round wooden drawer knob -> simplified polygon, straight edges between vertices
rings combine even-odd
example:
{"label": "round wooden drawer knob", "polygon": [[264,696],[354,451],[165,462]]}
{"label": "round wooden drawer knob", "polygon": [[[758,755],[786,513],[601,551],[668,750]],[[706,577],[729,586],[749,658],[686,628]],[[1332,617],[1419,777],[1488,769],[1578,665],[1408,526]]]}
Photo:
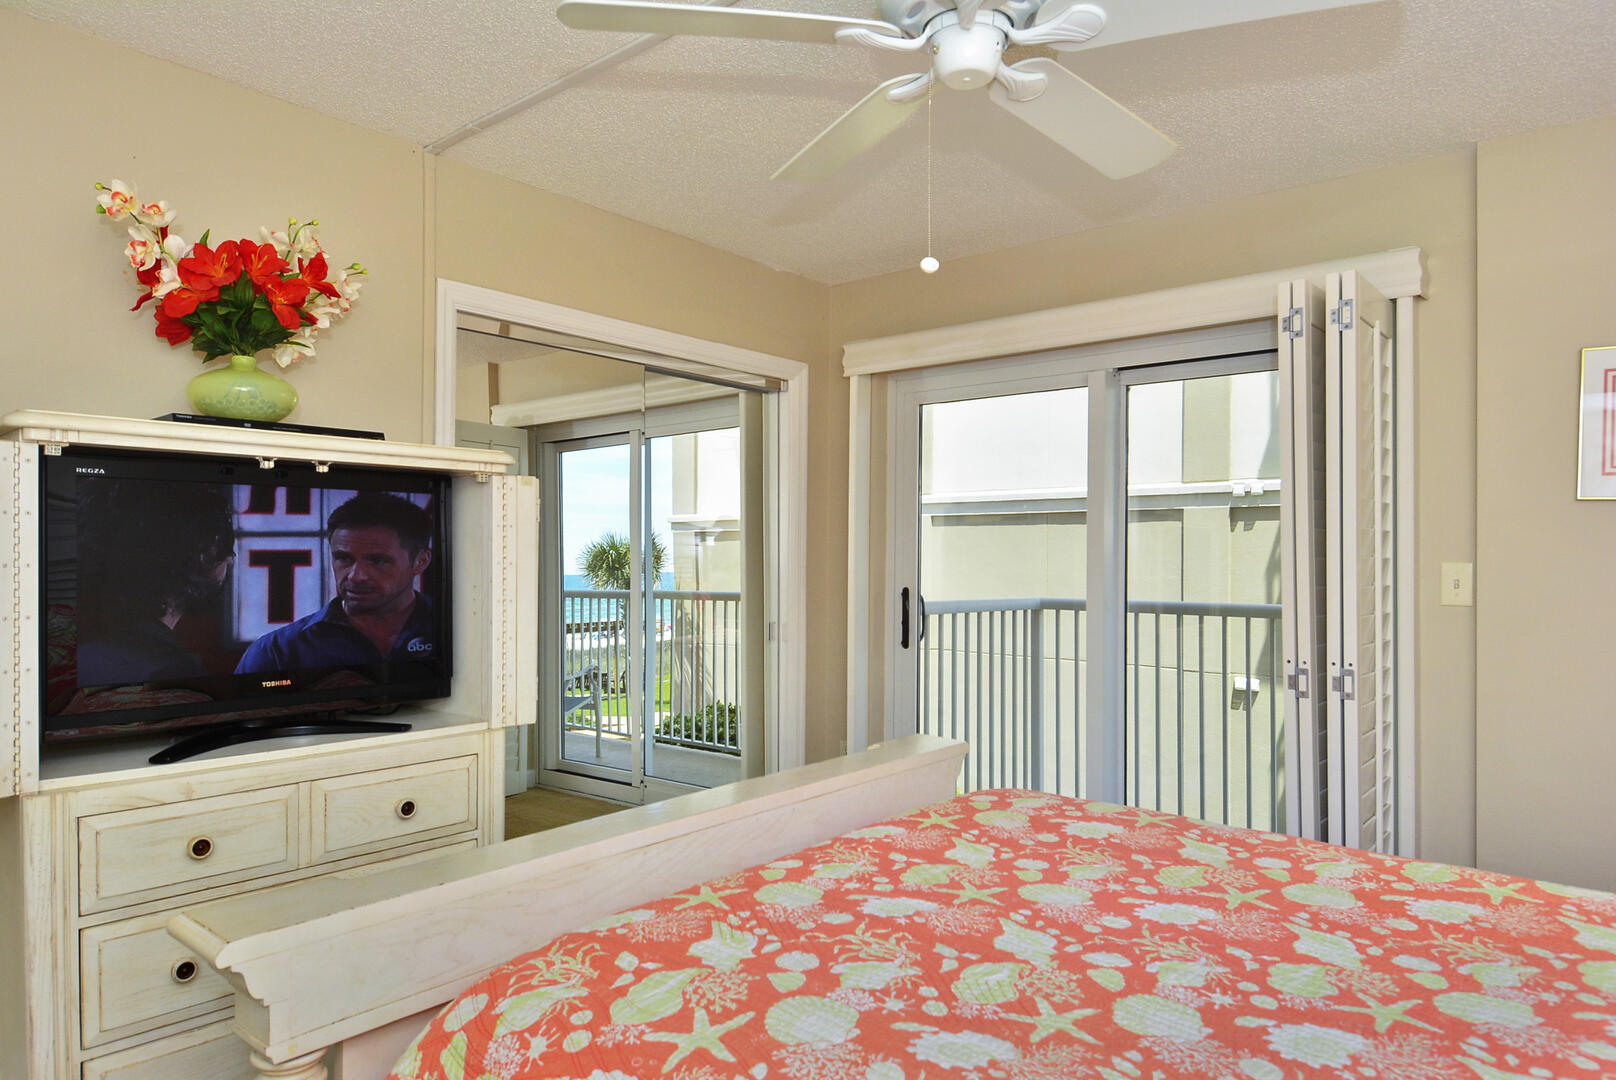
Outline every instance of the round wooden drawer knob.
{"label": "round wooden drawer knob", "polygon": [[193,839],[188,846],[188,853],[191,858],[199,861],[207,858],[213,853],[214,845],[210,838],[204,836]]}
{"label": "round wooden drawer knob", "polygon": [[414,800],[405,798],[398,803],[395,809],[398,816],[402,819],[408,820],[414,816],[417,810],[417,805]]}
{"label": "round wooden drawer knob", "polygon": [[193,980],[198,972],[198,966],[195,960],[187,958],[176,962],[171,969],[171,976],[176,983],[185,984]]}

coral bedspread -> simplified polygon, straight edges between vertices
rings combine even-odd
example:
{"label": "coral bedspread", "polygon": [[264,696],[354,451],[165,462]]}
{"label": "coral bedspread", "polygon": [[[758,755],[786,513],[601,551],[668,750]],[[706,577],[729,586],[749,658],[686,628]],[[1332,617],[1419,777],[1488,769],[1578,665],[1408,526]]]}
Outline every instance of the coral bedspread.
{"label": "coral bedspread", "polygon": [[1616,896],[1465,869],[1391,858],[1117,806],[1018,791],[985,791],[956,799],[601,921],[501,967],[442,1011],[395,1068],[400,1079],[533,1078],[719,1080],[1030,1080],[1243,1077],[1515,1078],[1616,1076]]}

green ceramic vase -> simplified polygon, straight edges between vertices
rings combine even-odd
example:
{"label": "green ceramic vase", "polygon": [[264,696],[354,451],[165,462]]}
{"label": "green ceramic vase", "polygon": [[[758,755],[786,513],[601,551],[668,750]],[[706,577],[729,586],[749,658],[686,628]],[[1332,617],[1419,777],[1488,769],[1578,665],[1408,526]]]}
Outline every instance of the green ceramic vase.
{"label": "green ceramic vase", "polygon": [[277,422],[288,415],[298,404],[298,393],[290,383],[276,376],[259,370],[254,356],[231,356],[229,366],[208,371],[191,379],[186,388],[188,398],[197,413],[209,416]]}

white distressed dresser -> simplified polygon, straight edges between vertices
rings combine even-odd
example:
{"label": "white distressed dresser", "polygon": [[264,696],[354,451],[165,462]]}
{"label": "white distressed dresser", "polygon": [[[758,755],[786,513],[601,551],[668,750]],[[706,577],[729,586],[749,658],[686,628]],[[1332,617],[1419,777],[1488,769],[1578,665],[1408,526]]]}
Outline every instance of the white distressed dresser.
{"label": "white distressed dresser", "polygon": [[[536,504],[530,480],[504,474],[510,459],[501,452],[306,434],[20,411],[0,419],[0,841],[0,1080],[233,1080],[255,1076],[226,1022],[234,1004],[230,987],[167,933],[165,923],[176,911],[205,901],[317,876],[359,874],[453,848],[485,845],[502,839],[504,728],[533,722]],[[40,750],[39,458],[70,444],[255,458],[263,462],[425,469],[452,475],[453,695],[400,710],[410,732],[250,743],[171,765],[149,766],[145,758],[173,736]]]}

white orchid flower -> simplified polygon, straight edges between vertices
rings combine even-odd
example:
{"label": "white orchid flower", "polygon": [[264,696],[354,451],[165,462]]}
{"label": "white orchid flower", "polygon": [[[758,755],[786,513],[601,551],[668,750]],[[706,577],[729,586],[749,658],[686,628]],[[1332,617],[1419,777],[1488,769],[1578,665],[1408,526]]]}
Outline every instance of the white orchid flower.
{"label": "white orchid flower", "polygon": [[102,211],[111,219],[118,220],[136,209],[137,197],[133,186],[124,184],[121,180],[115,179],[108,184],[97,184],[96,188],[100,193],[97,197],[97,201]]}
{"label": "white orchid flower", "polygon": [[311,294],[303,309],[315,320],[312,325],[319,329],[329,328],[332,318],[342,316],[351,305],[346,301],[329,297],[324,294],[315,292]]}
{"label": "white orchid flower", "polygon": [[277,255],[283,259],[287,258],[290,247],[290,242],[286,232],[279,230],[272,230],[267,227],[260,227],[261,243],[266,243],[272,245]]}
{"label": "white orchid flower", "polygon": [[289,243],[288,261],[297,260],[310,260],[323,250],[312,228],[318,222],[312,222],[295,228]]}
{"label": "white orchid flower", "polygon": [[358,273],[351,273],[347,268],[337,272],[332,281],[342,298],[346,303],[342,309],[344,314],[357,299],[363,283]]}
{"label": "white orchid flower", "polygon": [[162,242],[162,256],[167,260],[175,263],[189,255],[191,246],[183,238],[171,232]]}
{"label": "white orchid flower", "polygon": [[153,299],[159,299],[180,286],[181,282],[178,276],[176,263],[165,259],[159,269],[159,280],[152,288]]}
{"label": "white orchid flower", "polygon": [[126,248],[126,254],[132,266],[137,270],[147,270],[156,263],[162,251],[160,243],[155,235],[148,230],[132,226],[128,231],[132,239]]}
{"label": "white orchid flower", "polygon": [[163,200],[159,200],[139,204],[137,213],[139,219],[142,223],[155,230],[160,229],[170,224],[176,215],[175,211],[171,210],[167,202]]}
{"label": "white orchid flower", "polygon": [[315,330],[313,326],[304,326],[286,342],[275,348],[273,358],[280,367],[285,368],[300,360],[314,355],[313,345]]}

